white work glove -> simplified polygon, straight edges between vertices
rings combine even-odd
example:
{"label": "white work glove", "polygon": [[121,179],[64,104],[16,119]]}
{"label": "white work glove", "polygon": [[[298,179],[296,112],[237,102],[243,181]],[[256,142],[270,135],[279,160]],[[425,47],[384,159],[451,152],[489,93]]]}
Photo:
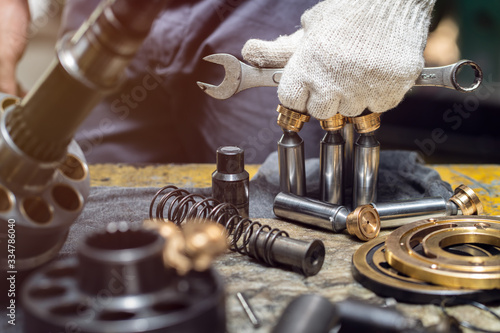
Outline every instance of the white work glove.
{"label": "white work glove", "polygon": [[258,67],[285,67],[278,89],[278,97],[285,107],[301,112],[307,113],[318,119],[327,119],[338,113],[349,117],[358,116],[366,108],[373,112],[383,112],[396,106],[412,86],[423,68],[423,52],[426,42],[431,13],[435,0],[324,0],[305,12],[301,18],[302,28],[289,36],[281,36],[274,41],[248,40],[242,50],[242,54],[245,60]]}

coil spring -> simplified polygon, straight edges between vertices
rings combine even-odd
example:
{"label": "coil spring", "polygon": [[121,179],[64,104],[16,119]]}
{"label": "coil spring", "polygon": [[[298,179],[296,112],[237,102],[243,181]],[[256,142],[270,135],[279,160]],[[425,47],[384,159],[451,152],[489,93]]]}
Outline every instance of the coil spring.
{"label": "coil spring", "polygon": [[[272,247],[277,237],[290,237],[287,232],[240,216],[237,209],[234,205],[227,203],[222,203],[213,198],[203,196],[199,194],[194,194],[172,185],[168,185],[157,191],[150,204],[149,211],[149,218],[153,220],[168,221],[172,222],[180,227],[182,223],[187,220],[212,220],[225,227],[230,240],[229,247],[230,250],[241,254],[250,256],[271,266],[275,266],[271,253]],[[262,251],[257,251],[257,240],[260,234],[266,234]],[[155,203],[159,199],[158,203],[154,210]],[[251,251],[252,246],[255,250]]]}

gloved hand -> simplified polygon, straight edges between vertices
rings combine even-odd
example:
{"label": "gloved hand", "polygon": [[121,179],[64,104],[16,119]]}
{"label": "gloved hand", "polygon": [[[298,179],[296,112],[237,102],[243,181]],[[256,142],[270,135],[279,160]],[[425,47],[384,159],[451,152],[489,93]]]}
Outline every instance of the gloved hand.
{"label": "gloved hand", "polygon": [[274,41],[248,40],[241,52],[245,60],[258,67],[285,67],[278,89],[278,97],[285,107],[302,112],[306,112],[318,119],[327,119],[338,113],[349,117],[358,116],[366,108],[373,112],[384,112],[396,106],[413,85],[424,65],[423,52],[426,42],[431,12],[436,0],[324,0],[305,12],[301,18],[302,28],[287,36],[281,36]]}
{"label": "gloved hand", "polygon": [[16,67],[25,49],[27,43],[28,29],[30,21],[30,14],[27,0],[0,0],[0,88],[0,92],[19,96],[23,95],[18,86],[16,78]]}

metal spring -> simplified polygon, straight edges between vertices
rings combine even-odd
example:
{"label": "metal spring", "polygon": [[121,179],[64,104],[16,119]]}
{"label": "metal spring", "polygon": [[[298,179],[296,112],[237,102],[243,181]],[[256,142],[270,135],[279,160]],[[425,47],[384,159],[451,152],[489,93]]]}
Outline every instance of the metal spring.
{"label": "metal spring", "polygon": [[[149,211],[149,218],[153,220],[168,221],[172,222],[179,226],[186,220],[212,220],[226,228],[228,236],[230,240],[229,249],[233,251],[241,254],[250,256],[271,266],[276,266],[271,255],[271,250],[276,238],[280,236],[289,237],[287,232],[240,216],[237,209],[234,205],[227,203],[222,203],[213,198],[203,196],[199,194],[194,194],[172,185],[167,185],[156,192],[150,204]],[[266,233],[265,239],[263,245],[262,256],[257,250],[251,251],[250,248],[256,249],[258,236],[262,233]],[[158,203],[154,210],[155,203],[159,199]]]}

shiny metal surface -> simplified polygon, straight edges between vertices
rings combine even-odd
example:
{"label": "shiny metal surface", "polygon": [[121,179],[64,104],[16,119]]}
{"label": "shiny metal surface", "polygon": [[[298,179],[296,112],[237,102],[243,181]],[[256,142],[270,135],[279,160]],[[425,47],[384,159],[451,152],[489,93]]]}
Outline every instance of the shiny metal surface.
{"label": "shiny metal surface", "polygon": [[324,229],[338,233],[347,229],[348,233],[355,236],[359,239],[365,241],[372,239],[378,235],[380,228],[380,220],[376,211],[372,206],[368,205],[361,206],[350,213],[346,207],[295,195],[288,193],[280,192],[275,198],[273,206],[273,211],[276,216],[303,224]]}
{"label": "shiny metal surface", "polygon": [[[198,86],[209,95],[217,99],[226,99],[243,90],[254,87],[269,86],[278,86],[283,72],[283,68],[258,68],[242,62],[232,55],[223,53],[206,56],[202,59],[209,62],[222,65],[226,71],[225,78],[218,86],[198,81]],[[481,82],[482,78],[482,72],[480,67],[475,63],[469,60],[462,60],[456,63],[447,66],[430,68],[423,68],[422,73],[416,81],[414,86],[438,86],[468,92],[475,90]],[[456,75],[459,69],[466,65],[471,66],[475,71],[476,81],[469,87],[463,87],[457,82]]]}
{"label": "shiny metal surface", "polygon": [[500,257],[496,254],[473,256],[456,254],[447,250],[448,247],[458,245],[478,245],[482,247],[500,247],[500,218],[485,216],[458,216],[456,217],[442,217],[416,221],[396,229],[387,237],[385,245],[385,256],[388,264],[400,272],[416,279],[440,285],[456,288],[483,289],[500,289]]}
{"label": "shiny metal surface", "polygon": [[353,186],[354,168],[354,143],[357,138],[357,134],[355,133],[353,124],[351,122],[347,122],[343,128],[343,137],[345,142],[344,147],[343,170],[343,187],[344,193],[343,204],[352,209]]}
{"label": "shiny metal surface", "polygon": [[354,170],[353,193],[353,207],[368,204],[372,202],[376,202],[377,194],[377,187],[378,173],[380,154],[380,144],[375,137],[373,133],[368,133],[366,134],[361,134],[355,144],[354,151]]}
{"label": "shiny metal surface", "polygon": [[278,217],[294,221],[304,224],[317,227],[335,232],[341,232],[346,229],[346,221],[349,211],[343,206],[331,204],[308,198],[295,195],[288,193],[281,192],[276,195],[273,206],[274,214]]}
{"label": "shiny metal surface", "polygon": [[381,203],[370,203],[378,211],[381,221],[381,228],[395,228],[417,220],[434,217],[438,217],[454,215],[461,215],[460,211],[456,205],[440,197],[432,197],[428,198],[424,198]]}
{"label": "shiny metal surface", "polygon": [[284,130],[281,138],[278,142],[278,155],[280,184],[280,191],[296,194],[302,196],[306,195],[305,159],[304,150],[304,144],[303,140],[296,132]]}
{"label": "shiny metal surface", "polygon": [[335,204],[341,205],[343,202],[343,188],[344,148],[345,142],[339,131],[327,131],[320,143],[320,200]]}
{"label": "shiny metal surface", "polygon": [[[461,60],[454,64],[438,67],[424,68],[415,82],[415,86],[434,86],[452,89],[462,92],[471,92],[478,88],[481,83],[483,78],[483,74],[482,70],[478,64],[470,60]],[[474,80],[469,87],[464,87],[459,84],[457,76],[460,70],[465,66],[470,66],[474,71]]]}
{"label": "shiny metal surface", "polygon": [[[22,100],[12,96],[0,95],[0,157],[1,161],[0,170],[0,222],[15,220],[16,234],[16,264],[11,270],[27,270],[38,266],[53,258],[64,242],[70,226],[84,208],[90,188],[88,170],[82,150],[72,139],[76,130],[103,95],[118,85],[125,69],[147,35],[154,19],[166,2],[162,0],[148,1],[147,5],[137,0],[122,0],[118,1],[103,1],[92,15],[75,33],[64,36],[57,45],[57,56],[41,78]],[[7,223],[0,223],[0,243],[4,244],[7,239]],[[7,264],[7,251],[0,254],[1,265],[4,270]]]}

